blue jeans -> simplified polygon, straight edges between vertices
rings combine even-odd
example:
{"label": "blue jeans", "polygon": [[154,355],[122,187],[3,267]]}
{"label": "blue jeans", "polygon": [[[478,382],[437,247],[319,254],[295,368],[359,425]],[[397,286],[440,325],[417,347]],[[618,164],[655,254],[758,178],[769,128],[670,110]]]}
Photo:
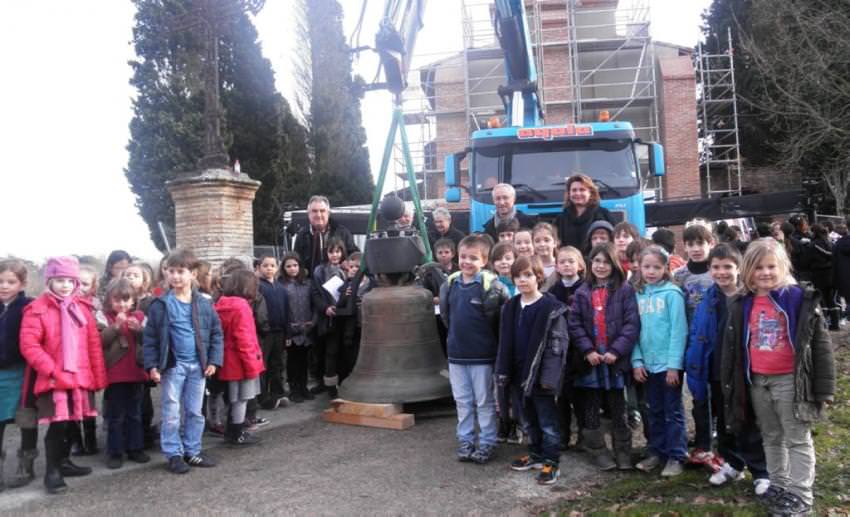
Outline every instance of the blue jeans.
{"label": "blue jeans", "polygon": [[205,380],[200,363],[191,363],[177,362],[175,366],[164,371],[161,376],[162,405],[161,424],[161,449],[166,457],[189,455],[195,455],[201,452],[201,440],[205,422],[202,412],[202,405],[205,386]]}
{"label": "blue jeans", "polygon": [[649,450],[663,460],[672,459],[682,461],[687,460],[687,440],[684,409],[682,399],[682,385],[671,387],[666,382],[666,371],[649,375],[646,384],[646,394],[649,417]]}
{"label": "blue jeans", "polygon": [[494,364],[457,364],[449,363],[449,376],[458,416],[457,437],[460,443],[475,444],[475,426],[476,414],[479,431],[479,446],[495,446],[497,435],[497,423],[494,393],[493,372]]}
{"label": "blue jeans", "polygon": [[108,386],[105,391],[104,400],[106,408],[105,413],[105,418],[107,425],[107,453],[111,456],[119,456],[127,452],[141,451],[144,447],[142,416],[142,402],[144,390],[144,383],[116,383]]}
{"label": "blue jeans", "polygon": [[553,395],[537,394],[523,399],[523,407],[525,418],[525,431],[528,436],[529,454],[533,459],[541,459],[558,466],[560,455],[560,437],[558,409]]}

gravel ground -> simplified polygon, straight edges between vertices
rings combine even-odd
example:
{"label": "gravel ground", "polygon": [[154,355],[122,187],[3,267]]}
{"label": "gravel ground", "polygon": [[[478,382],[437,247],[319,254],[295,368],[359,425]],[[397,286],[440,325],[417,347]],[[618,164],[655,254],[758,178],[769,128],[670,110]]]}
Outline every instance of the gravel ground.
{"label": "gravel ground", "polygon": [[[495,460],[484,467],[455,461],[454,418],[450,406],[424,409],[412,430],[392,431],[324,423],[318,416],[328,400],[322,399],[263,414],[274,422],[260,433],[264,443],[248,449],[234,450],[222,447],[219,439],[205,437],[205,445],[221,465],[212,469],[194,469],[183,477],[167,473],[160,455],[146,466],[128,465],[112,472],[104,467],[103,457],[83,458],[78,462],[96,468],[92,476],[68,479],[70,490],[65,496],[46,496],[39,476],[28,488],[0,492],[0,513],[71,514],[103,515],[155,513],[168,515],[180,513],[249,514],[527,514],[552,505],[565,492],[599,476],[583,455],[567,452],[562,459],[562,478],[553,488],[536,485],[532,473],[512,473],[507,465],[510,458],[525,451],[522,446],[502,445]],[[43,475],[43,461],[38,462],[37,475]],[[7,461],[6,472],[10,473],[15,461]]]}

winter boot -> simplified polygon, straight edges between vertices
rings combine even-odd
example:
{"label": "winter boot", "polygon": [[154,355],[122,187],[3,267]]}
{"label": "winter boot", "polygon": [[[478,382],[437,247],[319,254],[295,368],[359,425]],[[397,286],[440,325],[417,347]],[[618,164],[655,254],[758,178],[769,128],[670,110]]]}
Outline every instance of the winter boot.
{"label": "winter boot", "polygon": [[613,442],[615,454],[615,460],[618,470],[630,470],[633,468],[631,454],[631,431],[628,427],[624,429],[614,429],[613,434]]}
{"label": "winter boot", "polygon": [[13,488],[18,488],[28,485],[34,478],[34,462],[38,454],[38,450],[36,449],[29,450],[19,449],[17,453],[18,459],[18,464],[15,475],[8,484],[8,487]]}
{"label": "winter boot", "polygon": [[584,428],[583,433],[585,446],[597,467],[603,471],[609,471],[617,468],[617,464],[612,457],[612,455],[605,442],[604,435],[601,429],[590,430]]}
{"label": "winter boot", "polygon": [[45,438],[46,469],[44,479],[45,488],[48,494],[60,494],[67,491],[67,486],[60,468],[60,465],[66,453],[66,449],[65,445],[67,441],[64,433],[54,432],[51,428]]}
{"label": "winter boot", "polygon": [[84,455],[96,455],[99,451],[97,444],[96,433],[96,417],[88,417],[83,420],[83,443]]}
{"label": "winter boot", "polygon": [[77,456],[85,455],[81,426],[80,422],[71,421],[67,423],[67,436],[66,438],[70,446],[71,452],[72,455]]}
{"label": "winter boot", "polygon": [[238,424],[228,423],[228,435],[227,442],[230,447],[240,447],[254,445],[260,442],[260,438],[249,433],[244,430],[246,424],[242,423]]}
{"label": "winter boot", "polygon": [[[63,477],[79,477],[91,474],[93,468],[84,466],[79,466],[71,461],[70,456],[71,447],[69,442],[65,437],[65,433],[60,437],[66,439],[60,440],[57,445],[60,449],[60,456],[57,462],[58,468]],[[44,438],[47,442],[47,437]]]}

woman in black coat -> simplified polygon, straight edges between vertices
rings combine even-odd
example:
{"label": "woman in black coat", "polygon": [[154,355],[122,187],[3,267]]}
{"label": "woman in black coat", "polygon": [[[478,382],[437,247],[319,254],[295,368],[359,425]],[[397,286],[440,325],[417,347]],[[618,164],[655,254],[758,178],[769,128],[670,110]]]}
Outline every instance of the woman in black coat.
{"label": "woman in black coat", "polygon": [[583,174],[577,174],[568,178],[565,187],[565,193],[564,208],[562,212],[557,218],[555,224],[558,229],[559,237],[562,246],[570,245],[581,250],[586,239],[588,229],[593,222],[600,220],[606,220],[613,225],[617,223],[610,212],[605,208],[600,206],[600,195],[598,189],[591,178]]}
{"label": "woman in black coat", "polygon": [[810,263],[812,282],[821,295],[821,304],[825,311],[830,330],[838,330],[840,316],[835,301],[835,287],[833,281],[833,246],[829,238],[828,230],[820,224],[816,224],[812,226],[813,239],[811,245]]}

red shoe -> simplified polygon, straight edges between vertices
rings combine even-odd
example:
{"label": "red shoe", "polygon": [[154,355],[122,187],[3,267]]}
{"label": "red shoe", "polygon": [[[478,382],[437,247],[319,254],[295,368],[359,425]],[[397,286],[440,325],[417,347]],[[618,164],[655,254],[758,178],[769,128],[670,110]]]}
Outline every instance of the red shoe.
{"label": "red shoe", "polygon": [[700,449],[694,449],[690,454],[687,461],[689,464],[698,465],[711,465],[714,460],[715,456],[712,451],[707,451]]}

